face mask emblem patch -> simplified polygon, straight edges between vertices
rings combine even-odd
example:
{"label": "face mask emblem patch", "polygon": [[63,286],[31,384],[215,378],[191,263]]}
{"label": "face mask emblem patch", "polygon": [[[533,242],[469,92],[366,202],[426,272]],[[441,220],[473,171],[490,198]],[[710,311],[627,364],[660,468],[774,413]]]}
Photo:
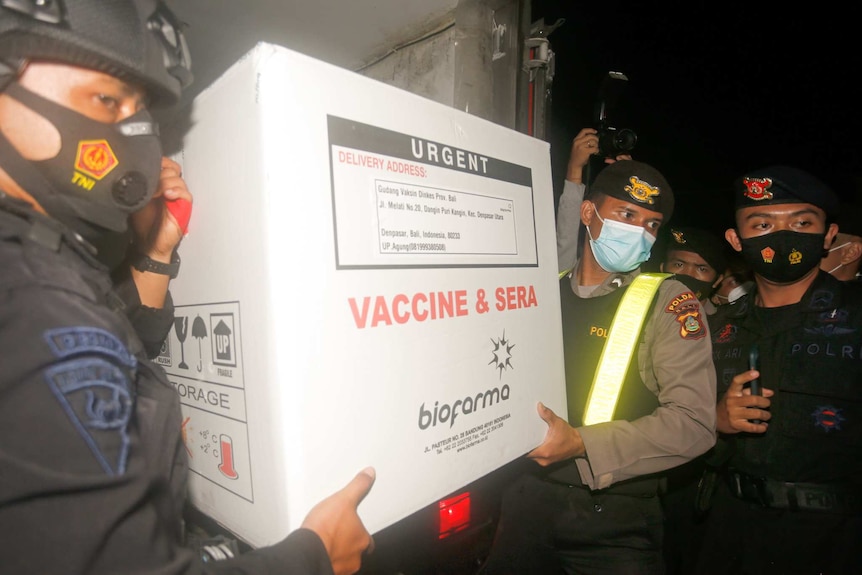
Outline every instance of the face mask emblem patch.
{"label": "face mask emblem patch", "polygon": [[106,140],[87,140],[79,142],[74,165],[76,171],[71,180],[81,187],[89,190],[93,188],[96,180],[100,180],[120,164],[115,154]]}

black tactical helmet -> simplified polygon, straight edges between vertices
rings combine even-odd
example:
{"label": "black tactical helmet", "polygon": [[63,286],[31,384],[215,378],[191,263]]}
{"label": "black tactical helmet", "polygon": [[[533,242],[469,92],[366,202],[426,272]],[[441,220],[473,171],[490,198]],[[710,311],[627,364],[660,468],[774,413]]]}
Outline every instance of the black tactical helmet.
{"label": "black tactical helmet", "polygon": [[179,100],[182,91],[192,80],[189,51],[178,20],[161,0],[0,0],[0,91],[16,77],[22,62],[28,59],[52,60],[94,69],[143,86],[151,96],[152,104],[158,107],[170,106]]}

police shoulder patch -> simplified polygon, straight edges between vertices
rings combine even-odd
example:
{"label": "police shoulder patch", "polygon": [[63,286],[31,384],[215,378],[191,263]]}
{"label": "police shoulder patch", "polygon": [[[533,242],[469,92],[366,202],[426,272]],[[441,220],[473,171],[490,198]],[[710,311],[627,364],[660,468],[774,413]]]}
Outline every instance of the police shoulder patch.
{"label": "police shoulder patch", "polygon": [[700,339],[706,336],[706,330],[702,318],[700,305],[696,297],[690,290],[677,295],[669,302],[665,308],[665,312],[675,314],[676,320],[679,324],[679,336],[684,339],[695,340]]}
{"label": "police shoulder patch", "polygon": [[114,358],[123,364],[131,368],[136,367],[136,359],[129,352],[125,345],[113,334],[103,329],[86,326],[47,329],[43,336],[53,354],[59,358],[66,358],[81,354],[102,353]]}
{"label": "police shoulder patch", "polygon": [[105,472],[111,475],[119,475],[125,472],[129,443],[128,427],[133,407],[133,400],[130,388],[128,372],[103,359],[97,358],[80,358],[62,362],[45,371],[45,378],[50,388],[80,435],[92,452]]}
{"label": "police shoulder patch", "polygon": [[699,309],[699,304],[694,294],[690,291],[686,291],[678,294],[669,302],[665,309],[666,312],[671,313],[678,313],[680,310],[693,307]]}

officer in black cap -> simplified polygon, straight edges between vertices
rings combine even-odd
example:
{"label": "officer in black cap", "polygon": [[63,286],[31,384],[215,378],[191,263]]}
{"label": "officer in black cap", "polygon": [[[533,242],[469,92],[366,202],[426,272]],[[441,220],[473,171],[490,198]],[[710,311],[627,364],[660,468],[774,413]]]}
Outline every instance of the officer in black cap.
{"label": "officer in black cap", "polygon": [[[839,207],[838,197],[826,184],[807,172],[786,166],[778,166],[752,172],[737,183],[736,210],[737,230],[727,230],[727,240],[736,251],[740,251],[756,273],[771,286],[794,283],[803,278],[812,279],[825,251],[831,244],[837,229],[834,223]],[[824,217],[825,229],[813,236],[811,224],[805,213],[796,213],[786,206],[811,206]],[[758,210],[763,206],[784,206],[767,210]],[[798,292],[804,285],[796,285],[794,291]],[[820,235],[824,236],[828,243],[822,244]],[[784,224],[781,228],[775,224]]]}
{"label": "officer in black cap", "polygon": [[205,563],[182,545],[182,513],[188,466],[182,439],[179,398],[160,367],[150,361],[143,339],[157,347],[173,320],[167,282],[177,273],[176,249],[189,221],[191,198],[175,162],[163,158],[158,133],[146,107],[175,103],[191,78],[188,53],[180,25],[168,7],[158,0],[0,0],[0,349],[3,355],[0,370],[0,571],[18,574],[76,574],[241,572],[246,573],[352,573],[359,569],[361,554],[373,543],[355,511],[374,481],[372,468],[359,473],[350,484],[312,509],[302,527],[277,544],[228,561]]}
{"label": "officer in black cap", "polygon": [[[727,266],[726,243],[719,237],[709,231],[693,227],[671,227],[670,238],[665,249],[665,256],[660,266],[661,272],[672,273],[693,291],[698,299],[705,304],[724,277],[724,273]],[[714,305],[709,307],[714,310]]]}
{"label": "officer in black cap", "polygon": [[726,455],[707,520],[704,544],[696,573],[862,573],[862,555],[857,548],[862,536],[862,433],[862,395],[862,285],[839,281],[818,266],[839,229],[833,222],[840,202],[828,186],[810,173],[786,166],[773,166],[747,173],[736,184],[736,226],[725,233],[732,248],[741,253],[753,270],[756,287],[732,306],[723,306],[709,319],[718,384],[717,427]]}
{"label": "officer in black cap", "polygon": [[[724,278],[727,265],[726,251],[728,247],[721,237],[705,229],[687,226],[675,226],[670,228],[664,256],[659,269],[663,272],[674,274],[674,278],[686,285],[695,295],[709,316],[718,308],[709,299]],[[686,566],[692,544],[701,529],[693,512],[697,485],[703,465],[702,457],[668,471],[666,487],[663,491],[662,498],[665,515],[665,530],[664,537],[665,559],[669,575],[687,573]]]}
{"label": "officer in black cap", "polygon": [[561,278],[560,290],[568,412],[565,420],[540,403],[539,414],[549,427],[544,442],[526,455],[535,465],[515,481],[505,494],[496,539],[483,570],[485,574],[615,573],[663,574],[663,513],[658,491],[668,470],[693,459],[714,445],[715,381],[707,323],[700,302],[686,285],[671,276],[641,273],[641,266],[650,257],[658,232],[673,211],[674,197],[669,184],[657,169],[640,161],[628,160],[611,163],[599,173],[578,212],[587,232],[575,270]]}

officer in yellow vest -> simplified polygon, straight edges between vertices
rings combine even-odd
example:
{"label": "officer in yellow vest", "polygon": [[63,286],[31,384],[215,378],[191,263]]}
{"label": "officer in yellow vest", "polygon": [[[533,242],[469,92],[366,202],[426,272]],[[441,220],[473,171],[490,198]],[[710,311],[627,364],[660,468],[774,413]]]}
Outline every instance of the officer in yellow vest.
{"label": "officer in yellow vest", "polygon": [[[665,472],[706,452],[715,442],[715,377],[705,315],[695,294],[680,281],[640,273],[640,266],[648,259],[659,228],[672,214],[674,199],[669,184],[656,169],[640,161],[628,160],[611,164],[600,172],[580,208],[581,222],[587,227],[582,256],[574,270],[560,281],[568,406],[568,421],[540,404],[537,410],[549,427],[544,442],[526,456],[537,464],[512,484],[504,497],[501,521],[485,570],[488,575],[503,573],[663,573],[662,542],[663,516],[658,493]],[[629,349],[615,348],[614,340],[630,337]],[[643,278],[652,282],[653,291],[640,288]]]}

